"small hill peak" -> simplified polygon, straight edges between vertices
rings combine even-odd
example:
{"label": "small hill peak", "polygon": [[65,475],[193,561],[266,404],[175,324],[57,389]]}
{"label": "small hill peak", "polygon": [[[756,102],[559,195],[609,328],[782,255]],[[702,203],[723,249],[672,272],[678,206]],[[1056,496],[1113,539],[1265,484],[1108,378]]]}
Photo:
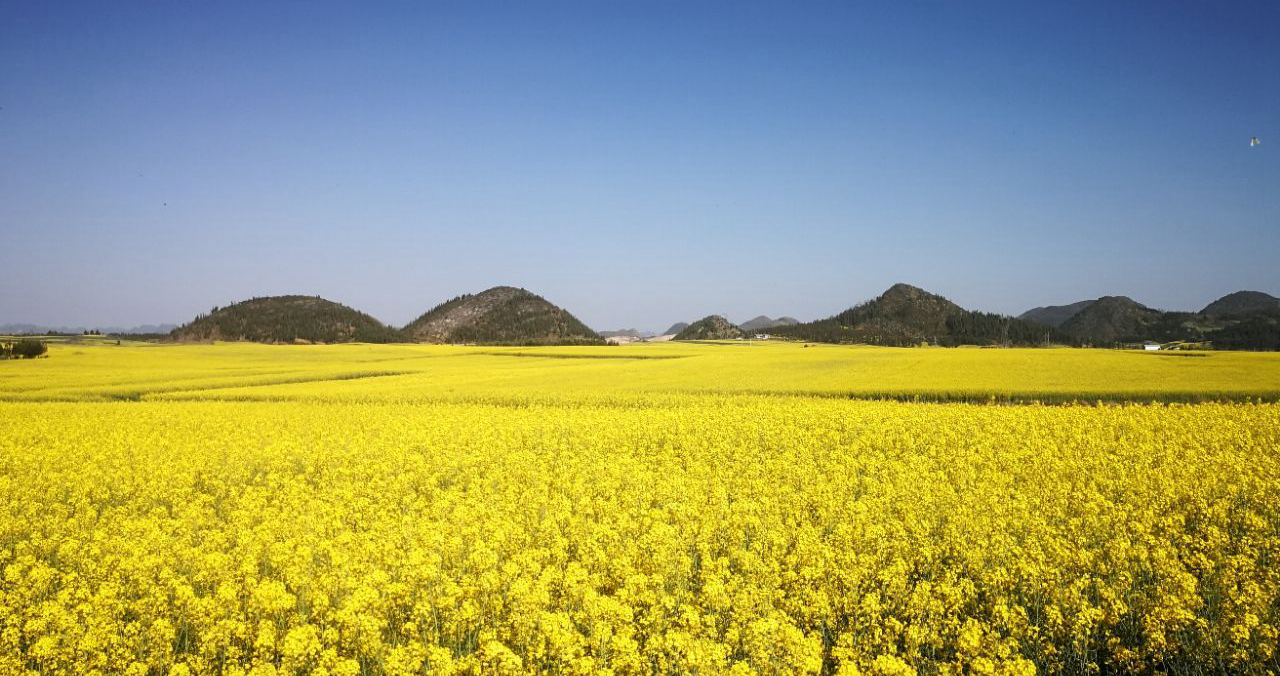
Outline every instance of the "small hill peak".
{"label": "small hill peak", "polygon": [[1051,328],[1024,320],[981,312],[970,312],[945,298],[908,284],[900,283],[892,286],[877,298],[862,303],[826,319],[785,327],[774,328],[770,331],[784,337],[830,342],[904,346],[925,343],[945,345],[975,344],[982,345],[1040,345],[1063,337]]}
{"label": "small hill peak", "polygon": [[710,315],[690,325],[675,336],[674,340],[720,340],[741,338],[744,334],[740,328],[734,325],[722,316],[718,315]]}
{"label": "small hill peak", "polygon": [[1126,296],[1103,296],[1062,323],[1060,327],[1064,332],[1079,340],[1100,344],[1113,343],[1129,337],[1140,335],[1150,326],[1160,320],[1164,313],[1150,308]]}
{"label": "small hill peak", "polygon": [[185,341],[219,340],[276,343],[295,343],[395,342],[403,339],[398,331],[384,325],[368,315],[343,305],[315,296],[286,295],[254,298],[224,307],[215,307],[206,315],[201,315],[189,323],[173,330],[170,335],[174,340]]}
{"label": "small hill peak", "polygon": [[888,296],[905,294],[906,295],[920,295],[929,293],[921,288],[910,284],[900,282],[894,284],[885,291],[881,296]]}
{"label": "small hill peak", "polygon": [[1097,299],[1095,302],[1104,306],[1119,307],[1134,307],[1147,309],[1147,306],[1140,303],[1127,296],[1119,295],[1114,296],[1103,296]]}
{"label": "small hill peak", "polygon": [[1280,309],[1280,299],[1264,292],[1243,290],[1228,294],[1210,303],[1202,310],[1202,314],[1218,316],[1227,316],[1245,314],[1262,311],[1271,311]]}
{"label": "small hill peak", "polygon": [[603,339],[570,313],[526,289],[509,286],[496,286],[475,294],[465,294],[444,302],[420,316],[404,328],[405,334],[417,342],[538,345],[563,344],[600,344]]}

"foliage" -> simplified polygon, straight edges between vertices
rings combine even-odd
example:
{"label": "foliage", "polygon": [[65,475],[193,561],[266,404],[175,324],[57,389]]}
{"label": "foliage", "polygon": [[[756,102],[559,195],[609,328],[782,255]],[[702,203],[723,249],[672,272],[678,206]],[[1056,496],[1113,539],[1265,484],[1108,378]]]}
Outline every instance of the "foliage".
{"label": "foliage", "polygon": [[277,296],[256,298],[222,308],[214,307],[210,313],[197,316],[192,322],[174,330],[170,336],[178,340],[220,340],[289,343],[299,342],[320,343],[362,342],[385,343],[404,340],[399,332],[382,324],[370,316],[339,304],[316,297],[306,296]]}
{"label": "foliage", "polygon": [[770,329],[771,334],[800,340],[837,343],[859,343],[872,345],[906,347],[924,343],[945,346],[980,345],[1031,346],[1050,344],[1072,344],[1071,338],[1051,327],[1011,317],[965,310],[944,298],[905,284],[897,284],[877,298],[857,305],[824,320],[790,326],[781,326]]}
{"label": "foliage", "polygon": [[411,339],[424,342],[499,345],[598,345],[604,342],[598,335],[567,311],[526,290],[512,287],[494,287],[478,294],[464,294],[436,306],[406,326],[403,331]]}
{"label": "foliage", "polygon": [[48,348],[44,342],[26,338],[10,343],[0,342],[0,359],[27,359],[39,357],[45,355]]}
{"label": "foliage", "polygon": [[1211,339],[1215,348],[1233,350],[1280,350],[1280,310],[1270,312],[1257,312],[1237,318],[1237,320],[1212,334]]}
{"label": "foliage", "polygon": [[720,315],[711,315],[697,321],[682,330],[674,336],[674,340],[720,340],[741,338],[745,335],[742,330]]}
{"label": "foliage", "polygon": [[1280,309],[1275,309],[1273,297],[1255,292],[1239,292],[1217,300],[1200,313],[1182,312],[1164,312],[1148,308],[1125,297],[1104,297],[1063,323],[1063,329],[1083,343],[1098,346],[1120,346],[1152,341],[1162,343],[1186,342],[1211,344],[1216,350],[1280,350]]}

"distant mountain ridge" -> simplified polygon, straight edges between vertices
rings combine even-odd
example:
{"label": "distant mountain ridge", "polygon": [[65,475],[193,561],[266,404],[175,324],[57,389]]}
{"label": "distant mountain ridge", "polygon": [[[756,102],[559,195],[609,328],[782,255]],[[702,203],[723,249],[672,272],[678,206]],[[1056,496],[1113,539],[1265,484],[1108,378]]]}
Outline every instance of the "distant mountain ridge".
{"label": "distant mountain ridge", "polygon": [[605,341],[600,336],[567,311],[522,288],[497,286],[476,294],[466,294],[442,303],[411,322],[402,330],[406,338],[415,342],[536,345],[601,344]]}
{"label": "distant mountain ridge", "polygon": [[765,315],[761,315],[738,325],[743,331],[750,333],[778,326],[788,326],[801,323],[797,319],[786,316],[780,317],[776,319],[772,319]]}
{"label": "distant mountain ridge", "polygon": [[71,334],[80,334],[90,330],[97,330],[103,334],[114,335],[145,334],[166,334],[177,328],[177,324],[149,324],[130,327],[108,326],[77,326],[73,327],[26,324],[2,324],[0,328],[0,334],[7,335],[29,334],[36,335],[45,335],[50,333]]}
{"label": "distant mountain ridge", "polygon": [[1053,327],[1012,317],[969,311],[943,297],[908,284],[899,283],[892,286],[877,298],[857,305],[826,319],[770,329],[776,335],[815,342],[860,343],[893,346],[908,346],[926,343],[941,345],[1040,345],[1050,342],[1065,342],[1066,338]]}
{"label": "distant mountain ridge", "polygon": [[637,339],[644,339],[655,336],[654,333],[631,328],[612,331],[597,331],[598,335],[605,338],[623,337]]}

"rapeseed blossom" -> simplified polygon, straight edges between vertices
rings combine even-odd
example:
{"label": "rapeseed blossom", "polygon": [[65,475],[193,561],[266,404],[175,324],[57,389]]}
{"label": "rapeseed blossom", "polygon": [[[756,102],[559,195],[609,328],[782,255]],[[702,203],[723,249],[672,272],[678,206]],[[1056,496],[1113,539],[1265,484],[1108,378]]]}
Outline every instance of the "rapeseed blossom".
{"label": "rapeseed blossom", "polygon": [[[429,355],[413,376],[340,377],[354,369],[386,368],[386,364],[316,363],[307,381],[281,364],[245,358],[262,350],[216,347],[239,355],[231,376],[210,360],[191,367],[192,388],[106,368],[75,386],[70,365],[49,401],[0,403],[0,674],[387,674],[927,674],[1276,673],[1280,597],[1280,404],[1262,402],[1043,406],[858,401],[798,391],[788,394],[705,392],[700,387],[625,390],[600,374],[641,368],[625,360]],[[17,370],[0,388],[29,399],[51,391]],[[575,387],[520,381],[563,370]],[[122,402],[101,400],[121,388],[153,388]],[[236,384],[233,377],[271,379],[284,371],[291,383]],[[600,378],[599,388],[577,386],[587,376]]]}

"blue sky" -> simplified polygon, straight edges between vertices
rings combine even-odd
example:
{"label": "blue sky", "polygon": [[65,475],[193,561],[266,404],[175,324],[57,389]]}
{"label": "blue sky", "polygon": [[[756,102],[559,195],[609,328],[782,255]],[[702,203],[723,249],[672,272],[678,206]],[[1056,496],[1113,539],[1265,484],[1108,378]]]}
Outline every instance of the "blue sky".
{"label": "blue sky", "polygon": [[399,325],[448,297],[498,284],[522,285],[566,307],[594,328],[655,328],[717,312],[739,322],[757,314],[825,317],[903,280],[945,295],[968,308],[1007,312],[1119,293],[1160,308],[1193,309],[1238,288],[1280,292],[1280,2],[633,2],[277,3],[188,0],[100,2],[0,0],[0,265],[9,281],[0,288],[0,322],[117,325],[188,320],[198,312],[256,295],[320,294]]}

